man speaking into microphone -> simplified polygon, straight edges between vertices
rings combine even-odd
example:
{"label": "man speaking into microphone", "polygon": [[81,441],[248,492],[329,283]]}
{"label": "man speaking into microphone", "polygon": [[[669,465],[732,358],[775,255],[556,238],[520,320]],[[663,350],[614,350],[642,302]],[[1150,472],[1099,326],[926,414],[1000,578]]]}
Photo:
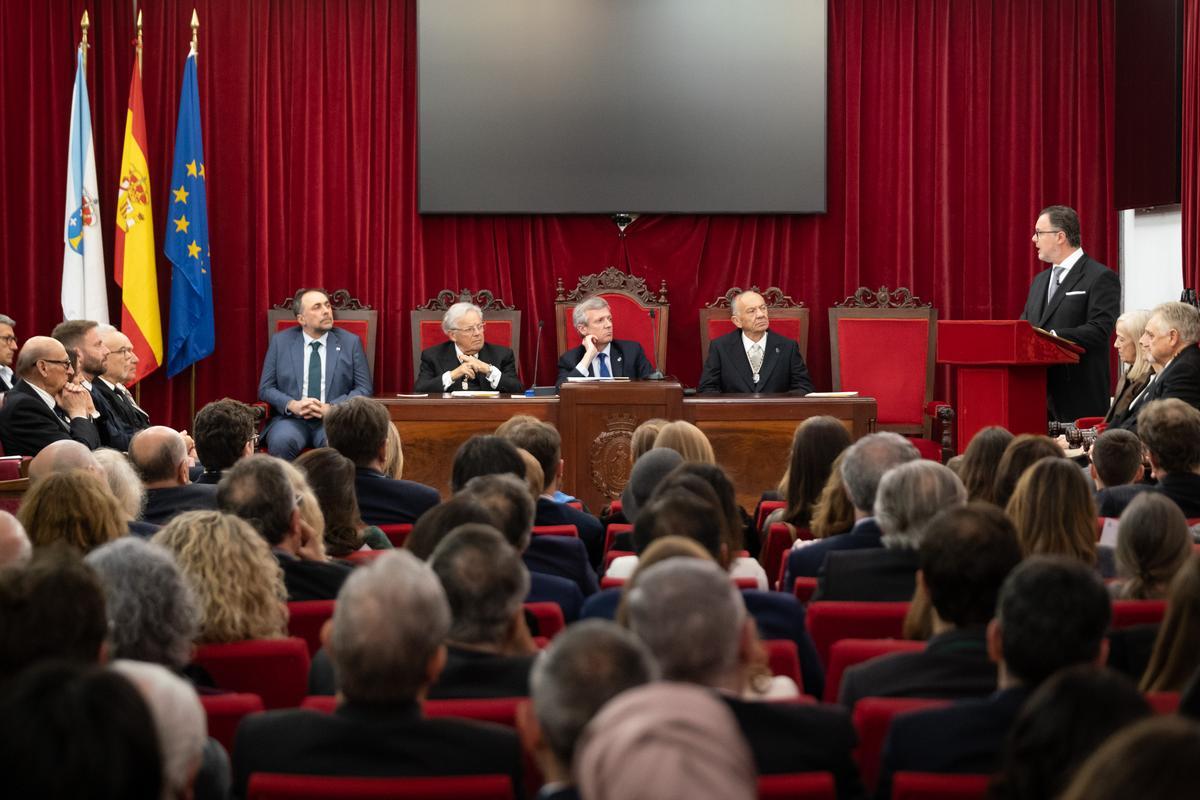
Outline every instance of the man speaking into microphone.
{"label": "man speaking into microphone", "polygon": [[601,296],[591,296],[574,307],[572,321],[583,340],[582,344],[562,354],[558,362],[558,376],[556,385],[560,386],[571,377],[586,377],[597,378],[626,377],[634,379],[644,379],[651,376],[653,369],[640,344],[634,341],[614,339],[612,313],[608,304]]}
{"label": "man speaking into microphone", "polygon": [[459,302],[449,307],[443,316],[442,327],[449,340],[424,350],[421,355],[419,373],[413,390],[419,393],[438,393],[464,390],[521,393],[524,388],[518,376],[513,351],[503,346],[486,343],[482,312],[479,307],[467,302]]}

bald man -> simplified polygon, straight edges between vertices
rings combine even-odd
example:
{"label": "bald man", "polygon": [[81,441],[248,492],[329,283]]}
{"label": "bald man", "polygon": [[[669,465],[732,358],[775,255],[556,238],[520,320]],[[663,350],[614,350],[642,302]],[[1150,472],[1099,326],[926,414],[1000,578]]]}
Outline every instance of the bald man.
{"label": "bald man", "polygon": [[17,518],[7,511],[0,510],[0,568],[12,566],[22,566],[30,560],[32,549],[30,541],[23,527]]}
{"label": "bald man", "polygon": [[119,330],[110,326],[100,326],[101,335],[108,352],[103,362],[103,369],[90,384],[94,403],[105,410],[100,431],[104,445],[124,452],[128,450],[130,441],[134,434],[150,426],[149,416],[135,401],[125,385],[134,375],[139,360],[134,352],[130,340]]}
{"label": "bald man", "polygon": [[183,435],[173,429],[162,426],[152,426],[135,434],[130,442],[129,459],[146,487],[146,502],[142,517],[142,521],[162,526],[179,513],[192,510],[216,510],[216,485],[191,483],[189,472],[188,444]]}
{"label": "bald man", "polygon": [[88,471],[103,479],[105,478],[104,472],[91,450],[84,445],[73,440],[61,440],[46,446],[29,464],[28,475],[31,484],[35,484],[40,480],[52,474],[73,469],[78,469]]}
{"label": "bald man", "polygon": [[799,351],[797,342],[769,330],[769,316],[766,300],[757,292],[747,291],[735,296],[731,303],[731,321],[737,329],[712,341],[698,389],[699,393],[726,393],[752,394],[792,392],[803,395],[813,391],[812,383]]}
{"label": "bald man", "polygon": [[0,441],[7,455],[35,455],[52,442],[67,439],[76,440],[92,450],[100,446],[99,432],[92,420],[95,410],[89,391],[71,381],[74,372],[65,347],[54,338],[38,336],[28,339],[18,356],[16,366],[17,383],[6,395],[4,404],[0,411]]}

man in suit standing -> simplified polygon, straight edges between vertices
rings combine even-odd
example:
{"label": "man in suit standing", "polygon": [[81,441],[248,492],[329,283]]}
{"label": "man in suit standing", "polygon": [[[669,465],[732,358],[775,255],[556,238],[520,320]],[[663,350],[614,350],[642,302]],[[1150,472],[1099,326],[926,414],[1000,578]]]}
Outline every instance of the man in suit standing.
{"label": "man in suit standing", "polygon": [[627,377],[635,379],[649,378],[653,370],[640,344],[634,341],[614,339],[612,314],[609,305],[602,297],[593,296],[584,300],[574,308],[572,321],[583,340],[582,344],[562,354],[558,362],[558,376],[557,383],[559,387],[571,377]]}
{"label": "man in suit standing", "polygon": [[793,392],[807,394],[814,390],[796,342],[769,330],[769,315],[765,299],[755,291],[746,291],[734,297],[731,303],[731,319],[737,330],[712,340],[698,389],[699,393],[768,393]]}
{"label": "man in suit standing", "polygon": [[423,350],[420,359],[420,367],[414,390],[419,393],[436,393],[460,390],[497,391],[508,393],[521,393],[524,387],[518,377],[513,350],[502,346],[486,343],[482,311],[479,307],[467,302],[452,304],[443,316],[442,328],[450,340]]}
{"label": "man in suit standing", "polygon": [[7,455],[35,455],[48,444],[63,439],[72,439],[94,449],[100,446],[100,435],[92,419],[95,409],[90,395],[86,389],[71,381],[74,371],[66,349],[54,338],[37,336],[28,340],[17,358],[16,374],[20,379],[6,395],[4,404],[0,411],[0,441]]}
{"label": "man in suit standing", "polygon": [[15,321],[7,315],[0,313],[0,394],[9,391],[15,382],[15,376],[12,367],[18,347],[17,338],[14,331]]}
{"label": "man in suit standing", "polygon": [[1177,398],[1200,410],[1200,348],[1196,347],[1200,335],[1200,311],[1188,304],[1180,302],[1168,302],[1155,307],[1138,342],[1149,361],[1158,367],[1149,384],[1130,404],[1127,415],[1120,427],[1137,433],[1139,412],[1154,400]]}
{"label": "man in suit standing", "polygon": [[1021,318],[1085,348],[1078,364],[1054,365],[1047,370],[1048,412],[1052,420],[1071,421],[1086,416],[1103,416],[1107,412],[1112,385],[1109,368],[1109,347],[1120,305],[1120,281],[1117,274],[1082,252],[1079,217],[1074,210],[1065,206],[1056,205],[1045,208],[1037,219],[1032,237],[1040,260],[1053,266],[1034,277]]}
{"label": "man in suit standing", "polygon": [[322,421],[330,407],[356,396],[371,396],[373,389],[365,354],[359,337],[334,327],[333,311],[327,293],[320,289],[301,289],[294,297],[293,309],[300,326],[276,333],[271,339],[259,384],[259,398],[270,404],[276,414],[262,434],[269,454],[288,460],[294,459],[305,447],[325,447],[326,439]]}

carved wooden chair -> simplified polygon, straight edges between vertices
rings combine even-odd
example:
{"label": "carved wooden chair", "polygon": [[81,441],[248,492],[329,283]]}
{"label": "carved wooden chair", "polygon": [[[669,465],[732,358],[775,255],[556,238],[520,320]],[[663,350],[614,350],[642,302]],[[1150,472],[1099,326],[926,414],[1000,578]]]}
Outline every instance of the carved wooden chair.
{"label": "carved wooden chair", "polygon": [[457,292],[447,289],[410,312],[413,379],[415,383],[419,373],[421,353],[426,349],[447,341],[447,335],[442,328],[442,317],[451,305],[460,302],[469,302],[480,307],[484,316],[485,342],[512,348],[519,371],[520,359],[520,338],[522,313],[488,290],[480,290],[474,293],[467,289],[462,289]]}
{"label": "carved wooden chair", "polygon": [[[328,294],[333,309],[335,326],[355,334],[361,339],[367,359],[371,375],[375,375],[376,336],[378,321],[378,311],[364,304],[350,294],[348,290],[340,289]],[[289,297],[269,309],[267,317],[268,337],[298,324],[292,308],[293,298]]]}
{"label": "carved wooden chair", "polygon": [[[946,403],[932,400],[936,354],[937,310],[904,288],[891,291],[884,285],[877,290],[861,287],[852,295],[829,309],[832,379],[833,391],[856,391],[877,400],[877,429],[895,431],[911,438],[924,457],[945,462],[952,454],[953,409]],[[931,439],[931,422],[935,416],[941,427],[936,440]]]}
{"label": "carved wooden chair", "polygon": [[666,280],[662,280],[657,293],[648,289],[645,280],[610,266],[599,273],[582,276],[573,290],[567,293],[561,278],[556,282],[555,316],[558,350],[560,354],[579,345],[582,340],[572,321],[573,310],[579,302],[593,295],[601,296],[608,302],[612,312],[615,338],[637,341],[643,348],[655,369],[665,372],[669,305]]}
{"label": "carved wooden chair", "polygon": [[[807,360],[807,352],[810,312],[802,302],[797,302],[776,286],[761,291],[756,285],[748,289],[761,294],[769,310],[771,330],[797,342],[802,359]],[[744,291],[741,287],[734,287],[699,311],[701,355],[701,363],[706,363],[710,341],[735,329],[730,317],[732,312],[731,306],[733,298]]]}

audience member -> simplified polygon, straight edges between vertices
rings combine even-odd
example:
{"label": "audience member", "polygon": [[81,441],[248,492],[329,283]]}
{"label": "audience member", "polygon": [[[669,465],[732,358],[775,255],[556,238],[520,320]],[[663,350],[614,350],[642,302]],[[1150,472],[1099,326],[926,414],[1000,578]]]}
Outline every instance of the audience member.
{"label": "audience member", "polygon": [[395,425],[389,425],[387,429],[387,439],[384,459],[380,469],[385,477],[398,480],[403,478],[404,455],[400,435]]}
{"label": "audience member", "polygon": [[764,522],[764,527],[775,522],[782,522],[790,526],[794,535],[796,529],[810,527],[814,508],[831,473],[834,461],[851,443],[849,432],[841,421],[829,416],[815,416],[807,419],[796,428],[792,442],[789,464],[778,489],[787,503],[786,508],[771,514]]}
{"label": "audience member", "polygon": [[255,772],[363,776],[401,776],[481,774],[509,774],[517,797],[523,796],[520,781],[520,749],[514,732],[491,725],[446,718],[424,718],[420,705],[447,658],[443,642],[451,628],[451,614],[445,593],[431,569],[403,550],[389,552],[354,573],[340,592],[327,645],[340,682],[340,704],[333,714],[300,709],[273,711],[244,718],[238,731],[233,754],[235,796],[244,798],[249,775]]}
{"label": "audience member", "polygon": [[613,619],[620,625],[628,628],[628,597],[630,592],[637,584],[639,577],[656,564],[671,558],[695,558],[716,563],[713,555],[695,539],[676,535],[669,535],[656,539],[640,554],[637,567],[627,580],[620,587],[620,601]]}
{"label": "audience member", "polygon": [[798,548],[806,546],[812,541],[816,541],[850,531],[855,522],[855,510],[846,492],[841,473],[841,465],[844,460],[846,451],[842,451],[832,463],[831,472],[814,506],[810,525],[812,540],[797,539],[792,546]]}
{"label": "audience member", "polygon": [[666,448],[674,450],[680,454],[685,462],[693,462],[715,464],[716,460],[711,444],[703,432],[692,423],[682,420],[676,420],[664,424],[655,439],[654,448]]}
{"label": "audience member", "polygon": [[18,519],[7,511],[0,510],[0,569],[7,567],[21,567],[28,563],[32,555],[32,545],[24,528]]}
{"label": "audience member", "polygon": [[1175,800],[1193,795],[1200,782],[1200,730],[1194,722],[1171,716],[1143,720],[1116,734],[1089,757],[1061,796],[1062,800],[1125,800],[1136,797],[1140,800]]}
{"label": "audience member", "polygon": [[1013,434],[1001,426],[989,426],[978,431],[972,438],[964,452],[958,474],[966,489],[969,501],[994,502],[994,488],[997,465],[1001,460],[1004,452],[1014,438]]}
{"label": "audience member", "polygon": [[0,446],[6,454],[36,456],[47,444],[64,439],[73,439],[93,450],[101,444],[99,431],[91,418],[95,411],[90,394],[82,387],[71,381],[74,371],[66,350],[60,342],[49,337],[36,336],[28,339],[17,357],[16,374],[20,379],[5,395],[0,411]]}
{"label": "audience member", "polygon": [[528,414],[515,414],[510,417],[499,425],[493,432],[494,435],[504,438],[508,438],[509,433],[514,429],[522,425],[542,422],[538,418]]}
{"label": "audience member", "polygon": [[643,422],[636,427],[632,435],[630,444],[631,464],[636,463],[644,454],[652,449],[658,434],[668,421],[661,418],[652,418]]}
{"label": "audience member", "polygon": [[1142,691],[1165,692],[1180,692],[1200,664],[1200,555],[1192,555],[1174,577],[1170,586],[1166,614],[1160,627],[1148,665],[1139,686]]}
{"label": "audience member", "polygon": [[[1174,398],[1145,404],[1140,408],[1138,434],[1146,450],[1156,484],[1153,488],[1175,502],[1187,518],[1200,517],[1200,412],[1181,400]],[[1140,489],[1130,486],[1111,489],[1103,510],[1107,516],[1117,516]]]}
{"label": "audience member", "polygon": [[1171,581],[1192,555],[1192,537],[1185,518],[1177,506],[1167,498],[1156,493],[1149,493],[1135,497],[1120,517],[1116,550],[1116,567],[1120,581],[1109,586],[1116,599],[1165,599]]}
{"label": "audience member", "polygon": [[181,434],[174,430],[163,426],[152,426],[135,434],[129,445],[129,459],[141,478],[146,488],[146,502],[142,517],[143,521],[162,526],[180,512],[194,510],[211,510],[217,507],[215,486],[191,483],[187,443]]}
{"label": "audience member", "polygon": [[1190,304],[1179,302],[1167,302],[1154,307],[1138,342],[1157,372],[1149,384],[1130,405],[1126,416],[1121,426],[1141,435],[1141,413],[1150,402],[1170,398],[1178,399],[1194,408],[1200,407],[1200,349],[1196,346],[1200,333],[1200,310]]}
{"label": "audience member", "polygon": [[458,448],[453,461],[450,482],[451,491],[457,493],[473,478],[478,476],[511,473],[524,481],[525,475],[524,462],[517,451],[517,447],[507,439],[492,435],[476,435],[471,437]]}
{"label": "audience member", "polygon": [[258,441],[254,411],[249,405],[229,398],[224,398],[206,404],[196,415],[194,425],[196,455],[203,466],[203,473],[195,483],[201,484],[218,484],[224,472],[240,459],[253,454]]}
{"label": "audience member", "polygon": [[485,507],[476,499],[460,493],[439,504],[422,515],[405,541],[404,548],[420,560],[427,561],[436,547],[450,531],[462,525],[475,523],[496,526],[496,518],[492,511]]}
{"label": "audience member", "polygon": [[128,518],[102,478],[92,473],[72,469],[52,474],[39,480],[25,495],[17,515],[34,547],[39,548],[55,543],[63,543],[75,549],[82,555],[103,544],[125,535],[128,529]]}
{"label": "audience member", "polygon": [[365,397],[353,397],[331,409],[324,417],[324,427],[329,445],[354,463],[356,468],[355,489],[362,520],[371,525],[414,523],[421,515],[441,500],[435,489],[416,482],[388,477],[384,470],[384,461],[387,456],[388,428],[393,427],[386,408],[378,401]]}
{"label": "audience member", "polygon": [[139,405],[126,387],[127,383],[135,379],[139,360],[128,337],[112,325],[101,325],[100,330],[105,345],[110,353],[105,359],[103,372],[93,384],[93,396],[98,389],[109,400],[116,420],[121,422],[113,430],[125,435],[124,447],[114,440],[109,445],[124,452],[128,447],[128,439],[137,431],[148,427],[150,423],[149,415]]}
{"label": "audience member", "polygon": [[631,470],[630,476],[621,496],[623,517],[631,524],[635,523],[640,509],[647,503],[662,480],[676,467],[684,461],[677,451],[665,448],[650,449],[637,458]]}
{"label": "audience member", "polygon": [[920,549],[920,567],[916,581],[931,605],[932,635],[924,651],[892,654],[847,669],[842,678],[838,702],[850,709],[863,697],[984,697],[996,688],[996,667],[988,655],[986,628],[994,615],[997,597],[1008,574],[1021,561],[1022,555],[1011,520],[989,503],[973,502],[964,507],[945,510],[929,521]]}
{"label": "audience member", "polygon": [[94,412],[91,416],[99,434],[101,445],[123,450],[127,449],[130,437],[137,429],[126,427],[121,419],[114,418],[115,410],[111,407],[108,395],[97,388],[99,376],[105,372],[109,351],[105,344],[98,322],[90,320],[72,319],[60,323],[51,331],[51,336],[62,344],[65,349],[74,372],[74,381],[91,395]]}
{"label": "audience member", "polygon": [[5,393],[11,389],[16,379],[12,368],[14,359],[18,349],[18,341],[14,331],[16,323],[14,319],[0,312],[0,394]]}
{"label": "audience member", "polygon": [[144,485],[125,454],[109,448],[101,448],[89,453],[100,468],[109,488],[127,517],[129,533],[136,536],[147,538],[157,531],[159,526],[141,520],[146,501],[146,490]]}
{"label": "audience member", "polygon": [[1144,309],[1128,310],[1116,319],[1114,348],[1117,352],[1119,373],[1117,384],[1114,391],[1112,404],[1103,421],[1112,429],[1123,424],[1128,414],[1129,408],[1135,399],[1149,384],[1153,376],[1153,363],[1149,360],[1147,351],[1138,344],[1152,313]]}
{"label": "audience member", "polygon": [[1137,435],[1120,428],[1109,428],[1099,435],[1091,446],[1089,473],[1097,488],[1095,500],[1099,517],[1117,517],[1132,498],[1139,493],[1149,490],[1151,485],[1139,481],[1143,471],[1143,445]]}
{"label": "audience member", "polygon": [[334,557],[342,557],[365,547],[376,550],[393,548],[387,537],[377,526],[368,526],[362,521],[356,497],[356,470],[354,463],[332,448],[326,447],[307,451],[299,456],[294,463],[304,474],[316,500],[324,519],[323,541],[327,552]]}
{"label": "audience member", "polygon": [[83,470],[99,477],[105,477],[101,467],[92,450],[76,441],[63,439],[52,443],[44,448],[29,462],[27,476],[32,486],[46,476],[71,470]]}
{"label": "audience member", "polygon": [[1027,555],[1039,554],[1068,556],[1097,567],[1104,576],[1111,577],[1115,571],[1111,547],[1097,548],[1097,518],[1094,501],[1082,472],[1074,463],[1064,458],[1046,458],[1030,466],[1021,477],[1006,507],[1006,512],[1013,521],[1023,552]]}
{"label": "audience member", "polygon": [[1046,436],[1031,434],[1019,434],[1007,445],[994,471],[994,482],[991,501],[1001,508],[1006,508],[1020,478],[1029,467],[1044,458],[1051,457],[1062,458],[1063,452],[1055,442]]}

